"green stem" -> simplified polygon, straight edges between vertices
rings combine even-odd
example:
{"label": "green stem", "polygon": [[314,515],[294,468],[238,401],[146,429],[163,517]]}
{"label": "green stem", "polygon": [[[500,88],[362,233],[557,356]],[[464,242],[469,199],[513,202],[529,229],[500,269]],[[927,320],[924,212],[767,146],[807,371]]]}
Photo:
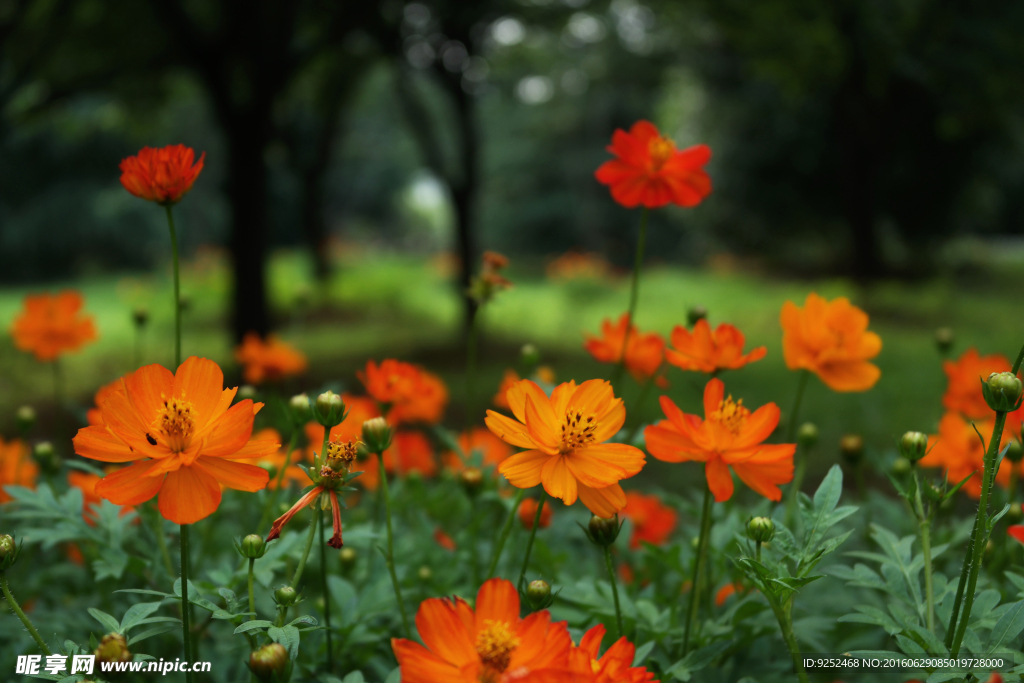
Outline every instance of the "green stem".
{"label": "green stem", "polygon": [[302,556],[291,581],[290,586],[297,591],[299,590],[299,582],[302,576],[315,537],[319,515],[319,509],[320,497],[317,497],[311,505],[313,516],[311,520],[306,542]]}
{"label": "green stem", "polygon": [[189,524],[180,524],[180,566],[181,588],[181,611],[184,655],[188,668],[186,674],[186,683],[192,683],[193,677],[191,670],[192,655],[190,605],[188,596],[189,554]]}
{"label": "green stem", "polygon": [[247,583],[249,607],[249,611],[251,614],[249,621],[255,620],[254,580],[254,568],[255,558],[249,558],[249,561]]}
{"label": "green stem", "polygon": [[785,443],[793,443],[796,436],[798,423],[798,419],[800,408],[810,374],[806,369],[801,371],[797,392],[789,417],[787,426]]}
{"label": "green stem", "polygon": [[916,466],[913,471],[915,487],[915,512],[918,517],[924,563],[926,600],[927,606],[927,627],[934,635],[935,629],[933,574],[931,557],[930,520],[925,512],[920,492],[921,486]]}
{"label": "green stem", "polygon": [[36,642],[43,654],[49,656],[52,654],[35,627],[20,606],[10,591],[5,572],[0,572],[0,585],[8,604],[18,617]]}
{"label": "green stem", "polygon": [[155,517],[154,531],[159,551],[169,578],[173,579],[173,567],[164,534],[163,523],[163,518],[158,511]]}
{"label": "green stem", "polygon": [[523,590],[523,584],[527,570],[532,549],[537,530],[539,527],[543,509],[546,499],[546,492],[542,487],[540,497],[539,495],[538,504],[533,523],[529,536],[521,572],[516,585],[521,590]]}
{"label": "green stem", "polygon": [[467,430],[472,427],[475,403],[475,380],[477,361],[478,327],[477,321],[482,311],[481,307],[477,307],[469,322],[466,334],[466,387],[465,426]]}
{"label": "green stem", "polygon": [[387,544],[386,561],[392,581],[395,594],[402,620],[406,639],[411,639],[411,630],[394,564],[391,508],[386,469],[385,471],[383,453],[378,453],[380,472],[380,489],[384,500],[387,538]]}
{"label": "green stem", "polygon": [[1006,418],[1006,412],[997,411],[995,423],[984,461],[983,479],[973,543],[973,555],[967,579],[967,586],[964,593],[964,607],[950,651],[951,656],[956,657],[959,652],[971,613],[978,576],[981,566],[987,534],[987,511],[991,480]]}
{"label": "green stem", "polygon": [[711,527],[713,498],[710,489],[705,485],[700,532],[698,543],[697,554],[694,564],[691,582],[691,591],[689,596],[686,622],[684,630],[683,653],[684,657],[689,651],[690,645],[690,633],[693,624],[696,620],[699,607],[699,595],[703,574],[703,567],[707,551],[708,539]]}
{"label": "green stem", "polygon": [[172,251],[173,284],[174,294],[175,336],[175,371],[181,362],[181,316],[180,293],[179,254],[172,209],[171,204],[165,205],[169,228]]}
{"label": "green stem", "polygon": [[798,642],[793,631],[791,615],[792,604],[791,600],[784,606],[778,606],[774,604],[774,600],[771,601],[773,610],[779,623],[783,638],[790,652],[797,675],[800,683],[809,683],[808,676],[804,668]]}
{"label": "green stem", "polygon": [[257,530],[262,529],[272,515],[283,483],[284,474],[289,465],[296,446],[300,428],[296,427],[291,436],[283,465],[277,475],[276,480],[276,485],[271,493],[267,504],[264,508]]}
{"label": "green stem", "polygon": [[794,476],[787,495],[785,520],[787,527],[792,528],[798,506],[799,494],[806,471],[807,459],[807,449],[803,448],[798,444],[796,451],[796,464]]}
{"label": "green stem", "polygon": [[641,215],[631,283],[630,300],[627,317],[627,323],[620,360],[613,374],[611,382],[614,386],[621,377],[624,368],[630,332],[635,315],[638,300],[639,280],[642,267],[645,248],[649,211],[645,206],[641,211]]}
{"label": "green stem", "polygon": [[616,620],[618,631],[618,637],[622,638],[625,634],[616,577],[611,554],[610,545],[605,545],[603,548],[605,563],[612,589],[616,616]]}
{"label": "green stem", "polygon": [[503,549],[511,530],[515,516],[522,502],[525,495],[525,489],[518,489],[517,494],[512,507],[509,512],[495,546],[491,562],[486,577],[488,579],[494,577]]}
{"label": "green stem", "polygon": [[328,590],[327,577],[325,528],[324,511],[321,511],[319,515],[320,519],[319,523],[320,531],[320,554],[321,586],[324,602],[324,612],[326,635],[326,644],[327,648],[326,659],[327,672],[330,673],[333,669],[333,654],[330,613],[331,597]]}
{"label": "green stem", "polygon": [[762,545],[762,541],[756,541],[756,546],[755,559],[759,564],[761,563]]}
{"label": "green stem", "polygon": [[977,521],[976,519],[970,537],[968,548],[964,563],[962,569],[948,627],[945,641],[945,645],[947,649],[951,648],[957,625],[970,566],[970,560],[973,556],[973,551],[976,531],[977,531]]}

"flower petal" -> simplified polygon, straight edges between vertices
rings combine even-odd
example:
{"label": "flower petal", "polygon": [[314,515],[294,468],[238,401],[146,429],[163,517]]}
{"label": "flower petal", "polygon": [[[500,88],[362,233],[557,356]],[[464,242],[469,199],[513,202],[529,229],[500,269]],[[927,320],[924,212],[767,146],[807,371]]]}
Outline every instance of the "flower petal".
{"label": "flower petal", "polygon": [[626,496],[619,483],[603,488],[592,488],[582,484],[578,484],[578,494],[580,500],[592,513],[605,518],[612,517],[626,506],[627,502]]}
{"label": "flower petal", "polygon": [[267,470],[259,466],[235,462],[221,458],[200,456],[191,466],[197,467],[214,478],[221,485],[232,489],[253,492],[265,489],[270,475]]}
{"label": "flower petal", "polygon": [[526,429],[525,425],[495,411],[488,410],[485,419],[485,423],[492,432],[507,443],[524,448],[537,448],[538,446]]}
{"label": "flower petal", "polygon": [[720,458],[715,457],[705,462],[705,472],[708,485],[714,497],[716,502],[723,502],[731,498],[734,490],[734,485],[729,468]]}
{"label": "flower petal", "polygon": [[473,637],[467,630],[452,602],[442,598],[430,598],[422,602],[416,616],[416,628],[425,645],[436,655],[445,661],[459,667],[479,659],[475,649]]}
{"label": "flower petal", "polygon": [[492,578],[485,582],[478,591],[475,609],[475,628],[477,634],[483,629],[488,621],[499,621],[514,625],[519,621],[520,605],[518,592],[511,582],[500,578]]}
{"label": "flower petal", "polygon": [[519,488],[529,488],[541,484],[543,467],[549,460],[558,459],[562,456],[552,456],[544,451],[536,450],[529,450],[510,456],[500,464],[498,470],[510,483]]}
{"label": "flower petal", "polygon": [[578,481],[593,488],[600,488],[611,485],[638,473],[646,462],[642,450],[626,444],[609,443],[588,446],[577,450],[564,457],[569,470]]}
{"label": "flower petal", "polygon": [[544,463],[541,475],[541,480],[546,491],[550,495],[560,499],[567,505],[571,505],[577,500],[577,482],[571,473],[566,462],[566,457],[560,455],[551,457]]}
{"label": "flower petal", "polygon": [[392,639],[392,647],[400,668],[402,683],[467,683],[467,680],[459,669],[441,659],[418,643],[404,639]]}
{"label": "flower petal", "polygon": [[149,500],[159,492],[164,482],[164,476],[151,476],[151,470],[160,462],[156,460],[145,460],[108,474],[96,484],[95,490],[96,494],[118,505],[137,505]]}
{"label": "flower petal", "polygon": [[221,499],[221,489],[214,477],[198,468],[183,466],[167,475],[159,497],[159,510],[166,519],[179,524],[191,524],[204,518],[216,511]]}
{"label": "flower petal", "polygon": [[83,457],[106,462],[129,462],[142,457],[104,426],[90,426],[80,429],[73,441],[75,453]]}

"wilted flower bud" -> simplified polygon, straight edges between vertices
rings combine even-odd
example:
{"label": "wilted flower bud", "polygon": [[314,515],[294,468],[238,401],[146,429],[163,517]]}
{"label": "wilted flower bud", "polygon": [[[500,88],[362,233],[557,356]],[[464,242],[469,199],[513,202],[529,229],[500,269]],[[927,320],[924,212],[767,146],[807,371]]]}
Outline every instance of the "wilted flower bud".
{"label": "wilted flower bud", "polygon": [[420,580],[425,582],[430,580],[432,577],[432,571],[429,566],[423,565],[418,570],[418,576]]}
{"label": "wilted flower bud", "polygon": [[537,365],[540,361],[540,354],[538,349],[533,343],[527,343],[521,347],[520,353],[522,364],[528,368],[531,368]]}
{"label": "wilted flower bud", "polygon": [[249,661],[249,667],[252,673],[263,683],[287,681],[290,664],[287,648],[276,642],[265,645],[251,653]]}
{"label": "wilted flower bud", "polygon": [[985,400],[991,409],[1001,412],[1012,412],[1020,406],[1021,397],[1024,392],[1024,388],[1020,379],[1010,372],[1003,372],[999,373],[993,373],[981,384]]}
{"label": "wilted flower bud", "polygon": [[343,569],[346,571],[350,570],[355,564],[357,557],[357,553],[353,548],[345,546],[339,551],[339,556]]}
{"label": "wilted flower bud", "polygon": [[148,323],[149,317],[149,313],[147,309],[140,307],[133,310],[132,317],[133,322],[137,327],[142,328]]}
{"label": "wilted flower bud", "polygon": [[844,459],[851,465],[855,465],[859,463],[862,458],[864,449],[864,443],[863,439],[860,435],[848,434],[842,437],[840,441],[840,452]]}
{"label": "wilted flower bud", "polygon": [[14,564],[17,558],[18,550],[15,540],[11,535],[5,534],[0,535],[0,571],[4,571]]}
{"label": "wilted flower bud", "polygon": [[274,598],[278,605],[285,606],[289,606],[294,605],[298,598],[298,594],[296,590],[290,586],[282,586],[274,591]]}
{"label": "wilted flower bud", "polygon": [[323,463],[328,472],[321,471],[321,476],[345,476],[357,459],[358,443],[353,440],[344,442],[332,441],[328,442]]}
{"label": "wilted flower bud", "polygon": [[376,453],[382,453],[390,446],[392,437],[392,431],[383,417],[376,417],[364,422],[362,428],[362,440],[367,446],[370,451]]}
{"label": "wilted flower bud", "polygon": [[809,449],[815,445],[819,438],[819,431],[815,424],[806,421],[799,429],[797,433],[797,440],[799,445],[805,449]]}
{"label": "wilted flower bud", "polygon": [[1024,512],[1020,503],[1012,503],[1007,513],[1008,520],[1012,523],[1017,523],[1024,519]]}
{"label": "wilted flower bud", "polygon": [[948,354],[951,349],[954,342],[954,334],[952,329],[948,327],[941,327],[936,330],[935,335],[935,340],[936,346],[940,354],[944,355]]}
{"label": "wilted flower bud", "polygon": [[303,393],[291,397],[289,404],[289,408],[293,422],[297,425],[304,425],[312,419],[312,410],[308,395]]}
{"label": "wilted flower bud", "polygon": [[696,305],[689,308],[687,312],[687,322],[689,327],[692,327],[696,325],[698,321],[707,318],[708,313],[706,308],[701,305]]}
{"label": "wilted flower bud", "polygon": [[901,475],[909,473],[911,471],[912,467],[911,461],[903,457],[899,457],[893,462],[892,469],[892,474]]}
{"label": "wilted flower bud", "polygon": [[911,462],[916,462],[922,458],[927,453],[928,445],[928,438],[926,434],[915,431],[907,431],[901,438],[899,444],[899,448],[901,456]]}
{"label": "wilted flower bud", "polygon": [[763,543],[770,541],[775,536],[775,524],[770,518],[762,517],[755,517],[748,522],[747,529],[747,534],[750,539],[756,542]]}
{"label": "wilted flower bud", "polygon": [[551,587],[549,583],[543,580],[538,579],[530,582],[527,587],[526,594],[527,599],[533,610],[540,610],[549,607],[553,599]]}
{"label": "wilted flower bud", "polygon": [[622,527],[619,522],[618,515],[610,518],[603,518],[593,514],[590,520],[588,527],[588,535],[591,541],[597,545],[603,547],[612,545],[615,541]]}
{"label": "wilted flower bud", "polygon": [[261,536],[255,534],[251,534],[244,537],[237,547],[240,554],[244,557],[250,559],[258,559],[264,555],[266,551],[266,544]]}
{"label": "wilted flower bud", "polygon": [[316,399],[313,411],[313,415],[317,422],[327,429],[330,429],[344,421],[346,408],[344,403],[340,396],[331,391],[327,391],[320,394]]}
{"label": "wilted flower bud", "polygon": [[475,467],[468,467],[459,473],[459,479],[464,489],[471,496],[476,495],[482,487],[483,483],[483,475],[480,469]]}
{"label": "wilted flower bud", "polygon": [[102,638],[94,653],[96,660],[100,662],[127,662],[132,660],[132,654],[128,648],[127,641],[123,635],[116,633],[109,633]]}
{"label": "wilted flower bud", "polygon": [[16,414],[16,419],[19,430],[23,433],[27,432],[34,426],[36,419],[36,412],[32,406],[24,405],[17,409]]}
{"label": "wilted flower bud", "polygon": [[252,400],[256,398],[257,392],[256,387],[246,384],[239,387],[235,396],[240,400],[244,400],[248,399]]}
{"label": "wilted flower bud", "polygon": [[1006,448],[1006,459],[1013,463],[1019,463],[1024,457],[1024,447],[1019,440],[1014,438],[1010,440]]}

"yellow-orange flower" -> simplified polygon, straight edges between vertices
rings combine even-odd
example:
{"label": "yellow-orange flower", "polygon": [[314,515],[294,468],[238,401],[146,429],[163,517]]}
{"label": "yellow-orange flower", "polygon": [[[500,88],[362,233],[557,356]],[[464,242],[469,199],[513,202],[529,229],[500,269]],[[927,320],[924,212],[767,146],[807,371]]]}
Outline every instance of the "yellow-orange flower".
{"label": "yellow-orange flower", "polygon": [[623,516],[629,518],[632,523],[633,529],[630,540],[630,548],[639,549],[642,541],[656,545],[664,543],[675,527],[677,522],[677,514],[675,510],[665,505],[657,495],[646,495],[630,490],[626,495],[627,503],[622,512]]}
{"label": "yellow-orange flower", "polygon": [[235,350],[235,359],[244,366],[244,380],[251,384],[260,384],[266,381],[275,381],[305,372],[307,365],[307,357],[294,347],[273,335],[264,340],[255,331],[246,334],[242,343]]}
{"label": "yellow-orange flower", "polygon": [[942,400],[943,406],[950,411],[956,411],[971,419],[994,419],[994,412],[987,404],[982,393],[981,382],[989,377],[990,373],[1010,372],[1012,368],[1008,359],[999,353],[981,357],[975,347],[966,351],[956,361],[948,360],[943,363],[943,369],[948,378],[948,385]]}
{"label": "yellow-orange flower", "polygon": [[730,467],[746,485],[761,495],[775,501],[781,500],[781,491],[777,486],[792,481],[795,444],[763,444],[778,424],[780,413],[778,406],[771,402],[751,413],[740,401],[734,402],[731,396],[726,399],[724,383],[716,378],[707,383],[703,398],[705,418],[684,413],[667,397],[661,396],[661,405],[667,419],[645,429],[645,437],[648,450],[657,459],[668,462],[698,461],[704,463],[707,483],[717,502],[723,502],[732,496],[734,488]]}
{"label": "yellow-orange flower", "polygon": [[392,444],[384,453],[384,465],[386,471],[402,476],[415,472],[424,477],[430,477],[435,475],[437,471],[437,465],[431,443],[423,433],[416,431],[399,431],[394,434]]}
{"label": "yellow-orange flower", "polygon": [[509,368],[504,371],[503,377],[497,392],[492,399],[492,403],[497,407],[502,409],[509,410],[509,405],[506,396],[509,389],[517,382],[521,379],[518,374],[514,369]]}
{"label": "yellow-orange flower", "polygon": [[[534,521],[536,517],[538,505],[537,499],[533,498],[526,498],[521,504],[518,510],[519,519],[523,527],[528,530],[533,529]],[[552,512],[551,506],[549,502],[545,500],[541,513],[538,527],[541,529],[548,528],[551,522]]]}
{"label": "yellow-orange flower", "polygon": [[174,373],[156,364],[145,366],[123,378],[121,387],[100,400],[103,425],[93,425],[80,429],[73,442],[77,455],[106,462],[135,463],[105,476],[95,489],[98,495],[118,505],[138,505],[159,494],[159,511],[167,519],[180,524],[190,524],[212,514],[220,504],[222,487],[254,492],[267,486],[268,471],[240,460],[257,461],[280,448],[278,441],[251,439],[254,416],[262,406],[247,399],[231,405],[237,389],[223,389],[223,374],[215,362],[191,356]]}
{"label": "yellow-orange flower", "polygon": [[[985,450],[974,427],[987,441],[991,439],[994,427],[994,412],[989,420],[969,422],[957,412],[947,412],[940,421],[938,434],[929,438],[929,452],[918,463],[924,467],[941,467],[947,475],[950,484],[958,483],[968,476],[973,475],[964,486],[962,490],[975,499],[980,498]],[[1016,466],[1004,458],[996,475],[996,482],[1005,487],[1009,481],[1012,468]],[[1003,430],[1000,448],[1004,447],[1012,437],[1010,430]]]}
{"label": "yellow-orange flower", "polygon": [[[608,318],[601,323],[601,336],[589,336],[584,344],[585,349],[598,361],[604,363],[615,363],[624,362],[626,368],[637,381],[642,382],[655,375],[663,362],[665,346],[664,341],[658,333],[640,333],[635,325],[628,325],[629,313],[624,313],[614,325]],[[627,324],[629,331],[627,342]],[[622,354],[625,345],[625,355]]]}
{"label": "yellow-orange flower", "polygon": [[670,339],[672,347],[665,351],[666,360],[682,370],[712,373],[728,369],[739,369],[747,364],[764,358],[767,352],[766,346],[757,347],[744,355],[745,336],[736,328],[728,324],[720,324],[713,332],[705,319],[699,319],[695,325],[692,333],[683,326],[677,326],[673,329]]}
{"label": "yellow-orange flower", "polygon": [[529,450],[513,455],[500,464],[499,470],[515,487],[528,489],[541,483],[548,494],[571,506],[578,498],[594,513],[608,518],[626,506],[626,497],[618,482],[637,474],[646,462],[643,452],[628,444],[604,443],[618,433],[625,421],[626,413],[622,400],[615,397],[608,381],[594,379],[577,386],[574,381],[557,385],[549,398],[537,384],[529,380],[520,380],[506,394],[515,419],[488,410],[485,422],[493,432],[506,442]]}
{"label": "yellow-orange flower", "polygon": [[781,313],[784,359],[791,370],[805,369],[815,373],[829,388],[841,392],[856,392],[869,390],[880,379],[881,369],[868,361],[878,355],[882,347],[882,341],[878,335],[867,330],[869,320],[867,315],[843,296],[830,302],[815,293],[807,295],[804,307],[800,308],[791,302],[785,302]]}
{"label": "yellow-orange flower", "polygon": [[122,173],[120,180],[124,188],[137,197],[163,205],[170,205],[179,201],[192,187],[204,165],[205,153],[194,163],[194,151],[186,146],[180,144],[159,148],[143,147],[137,155],[124,159],[119,166]]}
{"label": "yellow-orange flower", "polygon": [[93,317],[80,314],[85,300],[77,291],[67,290],[55,295],[45,294],[30,294],[25,297],[23,309],[15,319],[11,331],[16,346],[19,350],[32,352],[39,361],[52,361],[65,352],[76,351],[97,338]]}
{"label": "yellow-orange flower", "polygon": [[379,364],[369,360],[364,370],[357,373],[369,395],[387,408],[386,418],[394,425],[405,422],[423,422],[432,424],[440,421],[448,400],[447,388],[440,378],[414,365],[387,358]]}
{"label": "yellow-orange flower", "polygon": [[38,468],[36,464],[31,458],[27,448],[22,441],[15,439],[6,442],[0,437],[0,503],[5,503],[11,501],[11,496],[5,491],[5,487],[11,485],[34,489],[38,473]]}
{"label": "yellow-orange flower", "polygon": [[578,677],[574,680],[589,683],[655,683],[654,674],[643,667],[634,667],[633,663],[636,653],[636,647],[623,636],[618,640],[601,655],[600,645],[606,632],[604,625],[598,624],[585,633],[578,646],[574,648],[570,654],[571,667]]}
{"label": "yellow-orange flower", "polygon": [[512,448],[489,430],[483,427],[474,427],[459,436],[458,443],[465,460],[457,453],[449,450],[443,457],[445,466],[454,472],[459,472],[465,469],[467,465],[479,462],[482,467],[497,466],[512,454]]}
{"label": "yellow-orange flower", "polygon": [[[78,470],[73,470],[68,473],[67,478],[69,486],[80,489],[83,496],[83,519],[91,526],[95,526],[97,517],[93,507],[99,504],[102,499],[95,491],[97,484],[103,479],[99,475]],[[122,516],[134,510],[131,506],[123,506],[118,514]],[[119,469],[109,465],[105,470],[108,474]]]}
{"label": "yellow-orange flower", "polygon": [[416,617],[417,630],[426,647],[407,639],[392,639],[392,648],[399,663],[402,683],[572,683],[577,680],[568,668],[571,640],[565,622],[551,623],[549,611],[539,611],[521,619],[519,595],[510,581],[494,578],[484,583],[479,590],[474,608],[461,598],[431,598],[422,602]]}

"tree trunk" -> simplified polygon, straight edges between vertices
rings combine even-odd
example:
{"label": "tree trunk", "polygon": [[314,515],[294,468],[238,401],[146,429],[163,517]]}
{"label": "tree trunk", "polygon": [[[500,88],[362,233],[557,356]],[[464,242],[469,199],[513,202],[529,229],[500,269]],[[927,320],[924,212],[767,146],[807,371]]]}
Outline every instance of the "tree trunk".
{"label": "tree trunk", "polygon": [[452,191],[456,222],[457,246],[460,263],[459,287],[464,304],[464,322],[468,329],[476,313],[476,302],[466,295],[476,263],[475,224],[477,195],[479,184],[479,145],[473,100],[461,86],[461,79],[454,83],[455,79],[451,78],[447,80],[452,91],[459,116],[458,121],[461,144],[460,148],[462,177],[460,183],[453,185]]}

